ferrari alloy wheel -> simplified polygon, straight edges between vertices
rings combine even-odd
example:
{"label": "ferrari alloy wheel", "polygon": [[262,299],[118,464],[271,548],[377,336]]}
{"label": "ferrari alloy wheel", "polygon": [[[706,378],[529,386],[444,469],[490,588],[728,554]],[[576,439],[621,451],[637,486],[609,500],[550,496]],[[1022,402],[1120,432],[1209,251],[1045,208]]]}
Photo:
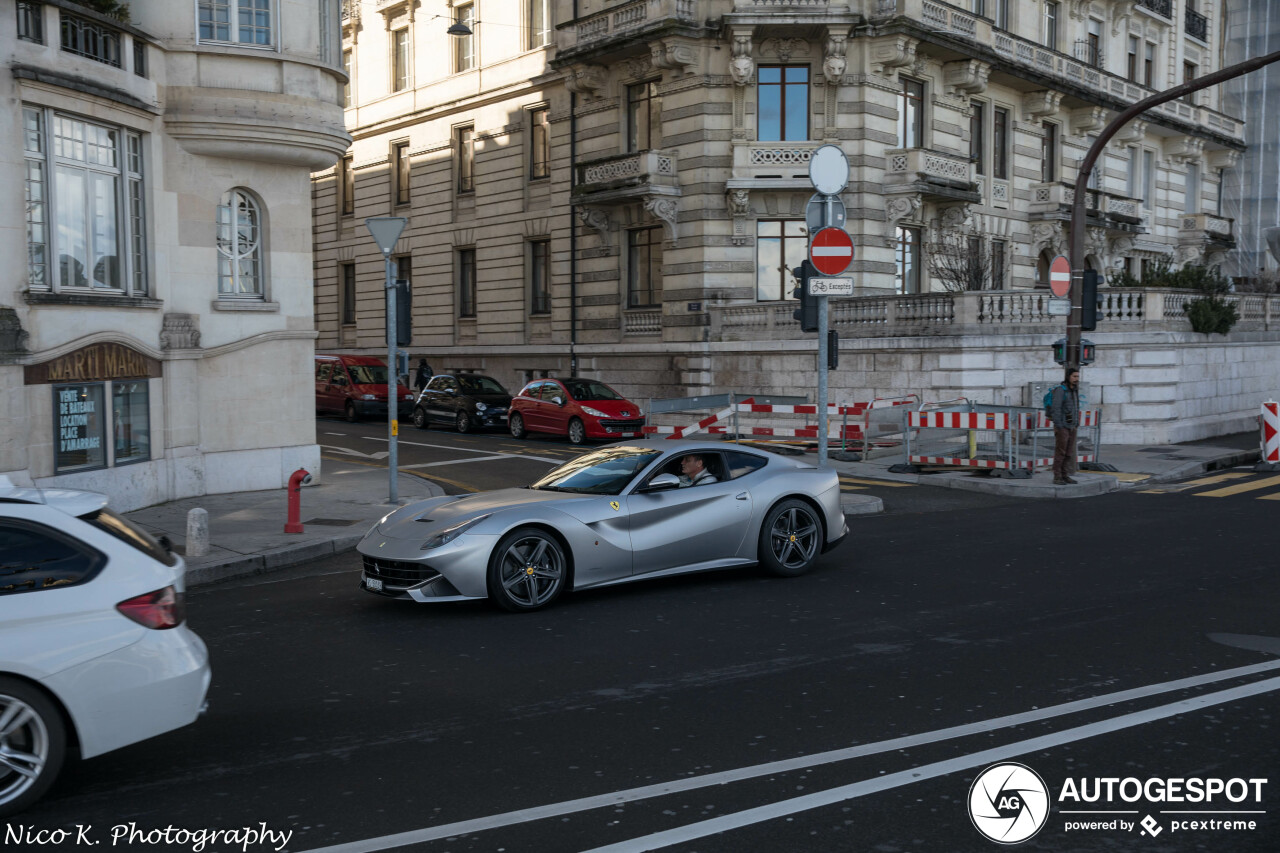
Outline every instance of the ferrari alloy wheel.
{"label": "ferrari alloy wheel", "polygon": [[822,524],[811,505],[797,499],[790,499],[781,502],[770,510],[761,529],[759,541],[759,560],[768,571],[778,576],[796,576],[804,573],[810,568],[819,553],[823,532]]}
{"label": "ferrari alloy wheel", "polygon": [[572,418],[568,425],[568,439],[571,444],[580,445],[584,443],[586,439],[585,427],[582,421],[577,418]]}
{"label": "ferrari alloy wheel", "polygon": [[413,423],[418,429],[427,429],[429,425],[427,416],[423,407],[419,406],[414,408],[412,417]]}
{"label": "ferrari alloy wheel", "polygon": [[41,797],[52,783],[60,770],[65,756],[66,733],[62,719],[54,704],[42,693],[24,682],[0,677],[0,816],[19,812]]}
{"label": "ferrari alloy wheel", "polygon": [[517,439],[525,438],[526,432],[522,416],[518,413],[511,413],[509,420],[509,429],[511,436]]}
{"label": "ferrari alloy wheel", "polygon": [[457,414],[455,422],[456,428],[459,433],[468,433],[471,429],[471,420],[469,415],[466,411],[461,411]]}
{"label": "ferrari alloy wheel", "polygon": [[488,579],[489,595],[499,607],[511,611],[532,611],[551,603],[562,592],[566,582],[567,562],[563,547],[550,533],[534,528],[520,528],[505,536],[497,545],[490,560]]}

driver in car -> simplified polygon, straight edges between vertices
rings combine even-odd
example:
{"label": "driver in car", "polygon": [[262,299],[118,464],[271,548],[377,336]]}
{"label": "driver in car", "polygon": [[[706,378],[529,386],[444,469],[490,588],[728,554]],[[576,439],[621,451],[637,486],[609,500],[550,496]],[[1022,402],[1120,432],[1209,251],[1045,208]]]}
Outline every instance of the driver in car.
{"label": "driver in car", "polygon": [[690,454],[681,458],[680,463],[681,474],[679,478],[681,488],[718,482],[717,478],[706,468],[702,456],[695,454]]}

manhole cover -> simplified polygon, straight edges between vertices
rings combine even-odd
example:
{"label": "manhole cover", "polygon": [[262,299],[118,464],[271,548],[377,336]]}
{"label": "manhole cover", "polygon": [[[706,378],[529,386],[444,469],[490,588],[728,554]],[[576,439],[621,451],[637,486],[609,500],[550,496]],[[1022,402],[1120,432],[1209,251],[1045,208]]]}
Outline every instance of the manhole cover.
{"label": "manhole cover", "polygon": [[321,518],[320,518],[314,518],[304,522],[304,524],[309,524],[321,526],[349,526],[359,524],[359,520]]}

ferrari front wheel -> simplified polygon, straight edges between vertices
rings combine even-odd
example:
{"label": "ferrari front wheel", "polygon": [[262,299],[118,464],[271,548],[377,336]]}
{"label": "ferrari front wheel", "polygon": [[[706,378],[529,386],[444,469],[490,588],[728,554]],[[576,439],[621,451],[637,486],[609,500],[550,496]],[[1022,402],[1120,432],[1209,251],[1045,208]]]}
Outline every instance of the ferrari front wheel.
{"label": "ferrari front wheel", "polygon": [[519,612],[536,610],[553,602],[562,592],[566,584],[568,563],[565,551],[557,539],[545,530],[526,526],[511,532],[500,540],[490,559],[487,579],[489,595],[498,606],[508,611]]}

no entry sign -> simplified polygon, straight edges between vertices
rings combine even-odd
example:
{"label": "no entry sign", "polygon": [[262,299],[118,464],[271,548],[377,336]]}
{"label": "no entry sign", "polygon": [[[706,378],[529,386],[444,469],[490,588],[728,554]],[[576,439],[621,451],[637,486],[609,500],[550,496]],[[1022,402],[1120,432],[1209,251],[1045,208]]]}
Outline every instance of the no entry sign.
{"label": "no entry sign", "polygon": [[853,259],[853,244],[850,235],[841,228],[828,227],[822,229],[815,234],[810,244],[810,260],[819,273],[829,276],[836,276],[845,271]]}
{"label": "no entry sign", "polygon": [[1065,297],[1069,295],[1071,286],[1071,274],[1070,263],[1066,257],[1059,255],[1051,263],[1049,274],[1049,284],[1052,295],[1059,297]]}

